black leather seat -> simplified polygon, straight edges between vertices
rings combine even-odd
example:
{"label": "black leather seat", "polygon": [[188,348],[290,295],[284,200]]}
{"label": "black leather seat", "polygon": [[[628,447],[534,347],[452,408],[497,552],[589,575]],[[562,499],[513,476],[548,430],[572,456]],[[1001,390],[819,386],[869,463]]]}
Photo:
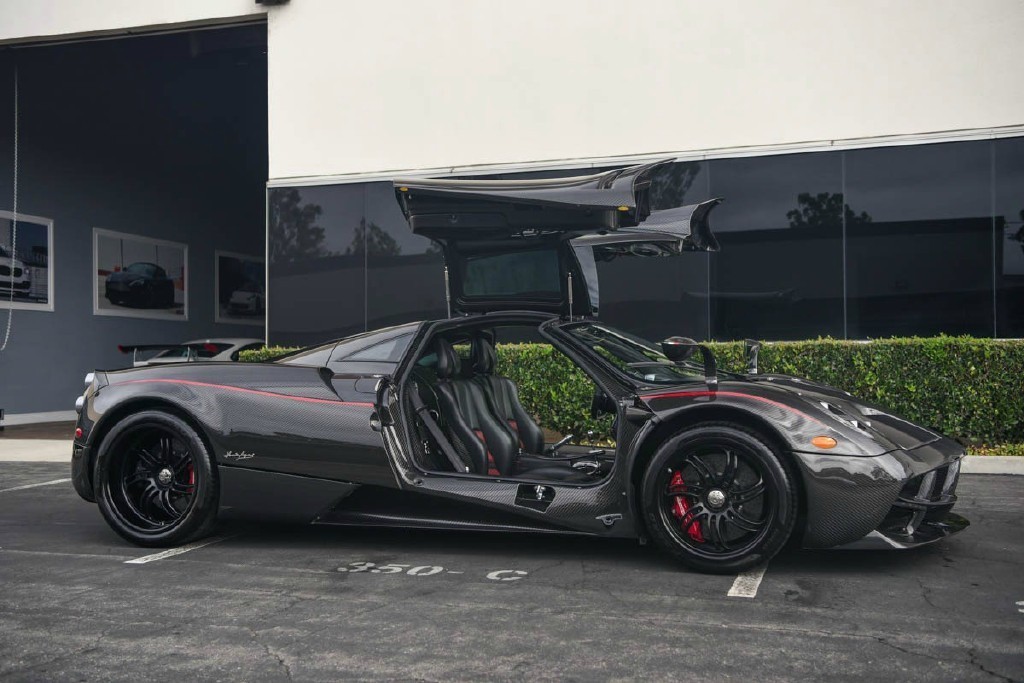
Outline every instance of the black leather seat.
{"label": "black leather seat", "polygon": [[[566,463],[556,463],[531,466],[528,471],[520,471],[517,461],[519,449],[514,432],[494,415],[483,385],[474,379],[462,377],[460,359],[448,341],[439,337],[435,343],[437,358],[437,388],[438,407],[443,423],[456,450],[468,462],[473,473],[494,476],[522,476],[535,479],[580,482],[590,481],[591,477],[573,469]],[[543,435],[531,418],[530,423],[537,429],[543,448]]]}
{"label": "black leather seat", "polygon": [[435,343],[437,358],[437,391],[439,413],[456,449],[466,458],[473,473],[496,476],[514,474],[518,447],[509,431],[492,415],[482,389],[476,382],[462,376],[460,359],[448,341],[439,337]]}
{"label": "black leather seat", "polygon": [[495,416],[510,428],[523,452],[533,454],[543,454],[545,447],[544,435],[542,430],[522,405],[519,399],[517,386],[512,380],[493,374],[497,360],[495,349],[486,338],[479,336],[473,339],[471,349],[471,357],[474,373],[474,379],[481,387],[490,399]]}

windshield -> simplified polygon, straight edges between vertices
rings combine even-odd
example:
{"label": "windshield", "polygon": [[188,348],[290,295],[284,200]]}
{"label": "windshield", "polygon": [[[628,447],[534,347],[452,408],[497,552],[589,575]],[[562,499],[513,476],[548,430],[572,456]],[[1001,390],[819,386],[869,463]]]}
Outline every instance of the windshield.
{"label": "windshield", "polygon": [[148,277],[156,277],[159,273],[158,267],[151,264],[141,262],[137,262],[130,265],[125,268],[125,272]]}
{"label": "windshield", "polygon": [[624,374],[638,381],[655,384],[677,384],[685,381],[700,380],[704,379],[703,366],[689,361],[682,365],[675,364],[664,355],[657,344],[628,333],[604,325],[587,322],[563,326],[563,330],[601,356]]}

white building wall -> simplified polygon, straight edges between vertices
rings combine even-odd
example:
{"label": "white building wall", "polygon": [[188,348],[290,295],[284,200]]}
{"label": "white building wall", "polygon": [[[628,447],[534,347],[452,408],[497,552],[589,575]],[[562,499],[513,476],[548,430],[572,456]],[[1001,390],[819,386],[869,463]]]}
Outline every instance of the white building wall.
{"label": "white building wall", "polygon": [[252,0],[0,0],[0,43],[45,39],[58,39],[82,36],[125,33],[135,29],[148,30],[178,25],[215,23],[262,14],[266,11]]}
{"label": "white building wall", "polygon": [[397,0],[393,2],[339,2],[335,0],[294,0],[269,11],[270,177],[274,179],[455,166],[630,155],[993,128],[1024,124],[1024,81],[1021,76],[1020,31],[1024,24],[1024,4],[1017,0],[925,0],[836,2],[740,0],[709,2],[694,0],[519,0],[501,3],[472,0]]}

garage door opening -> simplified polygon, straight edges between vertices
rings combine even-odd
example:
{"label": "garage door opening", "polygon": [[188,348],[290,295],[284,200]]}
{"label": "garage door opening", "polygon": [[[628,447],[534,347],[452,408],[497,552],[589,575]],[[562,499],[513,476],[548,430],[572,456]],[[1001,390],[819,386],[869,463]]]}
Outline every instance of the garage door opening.
{"label": "garage door opening", "polygon": [[[25,282],[0,287],[0,340],[6,331],[8,310],[13,308],[9,343],[1,353],[0,405],[6,412],[6,424],[74,416],[67,408],[80,391],[83,373],[96,368],[122,368],[132,360],[117,351],[118,344],[156,344],[215,337],[264,337],[264,304],[255,296],[265,284],[265,186],[267,178],[267,72],[265,23],[53,44],[0,46],[0,243],[10,270],[24,273]],[[152,292],[117,292],[122,277],[111,277],[129,269],[146,274]],[[16,242],[13,221],[15,208],[19,217]]]}

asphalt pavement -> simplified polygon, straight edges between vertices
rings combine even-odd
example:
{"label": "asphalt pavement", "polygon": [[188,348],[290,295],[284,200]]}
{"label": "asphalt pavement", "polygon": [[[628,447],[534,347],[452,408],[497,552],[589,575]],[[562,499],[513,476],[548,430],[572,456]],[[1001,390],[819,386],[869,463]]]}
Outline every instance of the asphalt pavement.
{"label": "asphalt pavement", "polygon": [[106,526],[95,506],[79,499],[70,487],[67,463],[0,463],[0,679],[70,681],[168,679],[263,681],[304,680],[820,680],[983,681],[1024,679],[1024,476],[964,475],[957,510],[973,522],[964,534],[916,551],[785,551],[764,569],[744,577],[700,575],[681,568],[654,549],[633,542],[547,536],[283,526],[243,522],[225,523],[208,543],[166,552],[127,545]]}

